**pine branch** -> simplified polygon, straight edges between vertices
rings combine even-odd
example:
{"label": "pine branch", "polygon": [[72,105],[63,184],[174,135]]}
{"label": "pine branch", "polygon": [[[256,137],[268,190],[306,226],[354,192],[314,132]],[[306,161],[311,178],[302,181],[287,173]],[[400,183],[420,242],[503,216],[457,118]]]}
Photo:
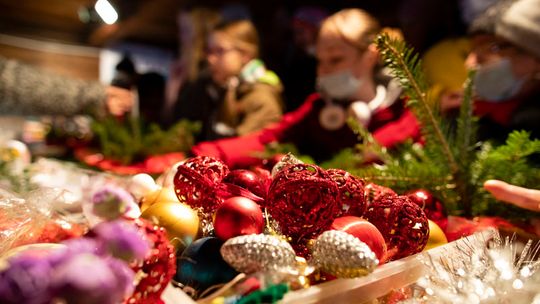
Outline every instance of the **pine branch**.
{"label": "pine branch", "polygon": [[[467,152],[467,156],[471,156],[472,146],[476,140],[476,136],[477,128],[475,122],[477,121],[473,115],[472,97],[473,87],[472,79],[474,79],[474,71],[470,71],[468,75],[467,81],[465,84],[463,100],[460,109],[460,114],[458,120],[458,126],[456,135],[457,151],[462,152]],[[464,155],[460,155],[460,159],[463,159]],[[468,158],[467,167],[471,157]]]}
{"label": "pine branch", "polygon": [[[424,115],[428,118],[422,122],[430,125],[424,125],[423,128],[428,128],[433,131],[433,137],[438,143],[448,162],[451,173],[454,177],[459,171],[459,167],[436,118],[427,100],[426,96],[427,86],[421,71],[421,62],[418,57],[418,55],[413,53],[413,49],[406,46],[404,42],[392,39],[386,34],[382,34],[377,37],[376,42],[377,46],[380,51],[385,64],[392,69],[394,76],[398,78],[402,86],[410,99],[409,104],[412,105],[417,102],[420,106],[418,108],[422,115]],[[431,137],[431,133],[426,135]]]}
{"label": "pine branch", "polygon": [[471,166],[476,154],[474,150],[474,145],[476,141],[476,131],[477,133],[476,119],[473,115],[473,107],[472,103],[474,71],[470,71],[464,87],[464,94],[462,103],[460,109],[460,114],[457,121],[457,128],[455,140],[456,154],[460,157],[459,174],[454,174],[454,179],[456,183],[456,189],[460,198],[462,207],[465,215],[472,215],[473,197],[479,186],[471,183]]}

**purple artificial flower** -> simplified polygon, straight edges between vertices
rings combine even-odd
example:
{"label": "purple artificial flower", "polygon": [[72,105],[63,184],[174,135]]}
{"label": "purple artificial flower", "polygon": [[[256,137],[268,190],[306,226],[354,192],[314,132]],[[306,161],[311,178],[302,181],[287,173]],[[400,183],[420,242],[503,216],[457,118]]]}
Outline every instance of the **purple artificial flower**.
{"label": "purple artificial flower", "polygon": [[97,225],[93,230],[95,233],[98,240],[104,243],[105,248],[115,257],[128,261],[135,259],[140,260],[144,259],[149,252],[150,248],[148,241],[144,236],[135,226],[124,220],[115,220],[117,221],[104,222]]}
{"label": "purple artificial flower", "polygon": [[49,289],[53,270],[48,260],[40,256],[34,255],[30,253],[24,253],[9,259],[7,268],[0,272],[0,303],[9,304],[36,304],[49,303],[51,299],[51,294]]}
{"label": "purple artificial flower", "polygon": [[107,251],[102,242],[98,242],[97,240],[85,237],[80,238],[70,239],[62,242],[66,247],[51,253],[51,255],[47,257],[53,267],[55,267],[59,264],[70,257],[80,254],[87,253],[96,255],[103,256],[107,255]]}
{"label": "purple artificial flower", "polygon": [[130,286],[133,282],[134,274],[132,270],[124,263],[111,257],[102,257],[94,255],[90,253],[81,253],[68,258],[56,267],[51,279],[51,285],[55,300],[63,301],[72,304],[117,304],[133,290]]}
{"label": "purple artificial flower", "polygon": [[93,195],[92,200],[93,208],[93,213],[98,216],[105,219],[110,220],[116,219],[128,212],[131,206],[135,205],[133,198],[127,191],[119,187],[105,186],[104,188],[98,191]]}

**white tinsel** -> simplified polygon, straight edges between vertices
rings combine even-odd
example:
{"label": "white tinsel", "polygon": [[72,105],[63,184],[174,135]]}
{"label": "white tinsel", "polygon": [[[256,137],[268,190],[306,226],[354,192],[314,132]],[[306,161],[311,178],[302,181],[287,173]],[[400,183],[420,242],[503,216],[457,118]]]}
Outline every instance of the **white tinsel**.
{"label": "white tinsel", "polygon": [[489,241],[472,239],[468,242],[457,245],[455,254],[443,255],[437,258],[430,258],[427,263],[429,273],[416,282],[415,298],[402,303],[447,303],[466,304],[485,303],[540,304],[540,263],[538,259],[540,244],[535,244],[530,240],[525,244],[508,237],[503,240],[497,232],[493,239]]}

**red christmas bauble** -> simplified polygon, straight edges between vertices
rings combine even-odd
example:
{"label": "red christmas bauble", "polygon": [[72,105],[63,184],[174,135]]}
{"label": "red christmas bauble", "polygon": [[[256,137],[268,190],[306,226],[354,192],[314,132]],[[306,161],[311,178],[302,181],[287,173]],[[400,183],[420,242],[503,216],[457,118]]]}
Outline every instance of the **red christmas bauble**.
{"label": "red christmas bauble", "polygon": [[423,189],[417,189],[409,191],[404,194],[412,201],[422,208],[426,214],[427,218],[435,222],[445,232],[447,225],[447,215],[444,206],[438,199],[434,197],[432,193],[427,190]]}
{"label": "red christmas bauble", "polygon": [[305,257],[308,253],[306,246],[307,241],[314,238],[324,231],[328,230],[333,220],[339,212],[340,206],[337,199],[339,191],[337,186],[326,171],[316,165],[306,164],[295,164],[287,166],[277,173],[270,187],[268,195],[268,210],[270,214],[279,224],[283,233],[291,238],[291,243],[298,254]]}
{"label": "red christmas bauble", "polygon": [[259,197],[264,199],[266,196],[266,192],[264,186],[263,181],[257,174],[252,171],[244,169],[239,169],[235,170],[232,170],[223,180],[224,183],[229,183],[240,187],[246,189]]}
{"label": "red christmas bauble", "polygon": [[175,192],[180,202],[185,203],[194,208],[202,208],[204,212],[210,213],[216,209],[223,201],[218,189],[222,180],[229,172],[228,167],[221,161],[212,157],[202,156],[198,156],[193,158],[188,159],[177,167],[177,171],[174,178],[174,186]]}
{"label": "red christmas bauble", "polygon": [[330,169],[326,171],[336,183],[338,187],[339,191],[338,199],[341,206],[341,210],[340,215],[347,215],[362,216],[366,208],[366,204],[364,198],[364,181],[341,169]]}
{"label": "red christmas bauble", "polygon": [[262,182],[265,195],[265,199],[266,198],[270,185],[272,181],[272,176],[270,171],[264,168],[260,167],[253,167],[252,170],[258,176],[261,181]]}
{"label": "red christmas bauble", "polygon": [[381,265],[385,257],[387,248],[384,237],[378,229],[373,224],[366,220],[355,216],[344,216],[335,219],[331,225],[331,229],[343,231],[349,233],[368,245],[376,255]]}
{"label": "red christmas bauble", "polygon": [[387,244],[388,258],[393,260],[398,259],[420,252],[426,246],[429,236],[429,226],[427,217],[421,208],[405,196],[384,196],[379,199],[370,203],[363,217],[376,226],[382,234]]}
{"label": "red christmas bauble", "polygon": [[[176,272],[176,257],[174,251],[174,247],[168,242],[165,229],[143,219],[139,218],[132,221],[144,233],[152,248],[149,255],[143,261],[130,266],[141,279],[136,286],[134,292],[129,298],[125,300],[125,303],[135,303],[146,304],[151,303],[160,304],[164,303],[161,299],[161,294],[167,286]],[[144,275],[140,275],[141,271]]]}
{"label": "red christmas bauble", "polygon": [[369,183],[364,186],[364,198],[366,203],[368,207],[373,201],[377,201],[382,198],[388,196],[393,197],[398,195],[392,190],[392,189],[372,183]]}
{"label": "red christmas bauble", "polygon": [[223,240],[242,235],[255,234],[259,234],[263,232],[264,228],[264,219],[260,206],[253,201],[244,197],[233,197],[226,200],[217,210],[214,221],[214,230],[217,237]]}

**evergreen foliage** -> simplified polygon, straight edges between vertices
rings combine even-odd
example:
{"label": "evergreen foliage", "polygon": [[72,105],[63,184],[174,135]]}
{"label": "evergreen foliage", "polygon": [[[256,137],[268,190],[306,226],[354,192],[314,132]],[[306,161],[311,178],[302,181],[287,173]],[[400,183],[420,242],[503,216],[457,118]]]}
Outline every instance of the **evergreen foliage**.
{"label": "evergreen foliage", "polygon": [[108,118],[102,121],[95,121],[91,127],[97,139],[101,151],[106,157],[114,159],[124,164],[128,164],[139,160],[151,155],[157,155],[172,152],[184,152],[189,150],[194,143],[194,136],[200,129],[200,123],[183,120],[180,121],[167,130],[163,130],[156,124],[145,125],[141,120],[132,118],[121,121],[115,118]]}
{"label": "evergreen foliage", "polygon": [[[540,168],[534,158],[540,156],[540,141],[531,139],[526,131],[515,131],[510,134],[505,144],[495,147],[491,142],[478,142],[476,138],[477,128],[477,118],[473,116],[472,87],[473,71],[464,86],[464,98],[456,124],[447,123],[439,114],[428,94],[428,87],[418,55],[402,41],[393,40],[384,34],[375,39],[383,60],[400,82],[408,99],[407,105],[418,119],[422,127],[423,145],[408,142],[391,151],[379,146],[367,130],[353,120],[349,120],[349,125],[358,135],[360,143],[354,148],[343,150],[332,159],[320,165],[326,168],[341,168],[369,181],[390,187],[399,193],[418,188],[428,189],[444,204],[449,214],[470,217],[480,215],[500,216],[509,219],[523,220],[538,216],[535,212],[529,211],[495,200],[482,186],[487,179],[499,179],[519,186],[540,189]],[[362,166],[358,165],[372,159],[375,154],[380,161]]]}

